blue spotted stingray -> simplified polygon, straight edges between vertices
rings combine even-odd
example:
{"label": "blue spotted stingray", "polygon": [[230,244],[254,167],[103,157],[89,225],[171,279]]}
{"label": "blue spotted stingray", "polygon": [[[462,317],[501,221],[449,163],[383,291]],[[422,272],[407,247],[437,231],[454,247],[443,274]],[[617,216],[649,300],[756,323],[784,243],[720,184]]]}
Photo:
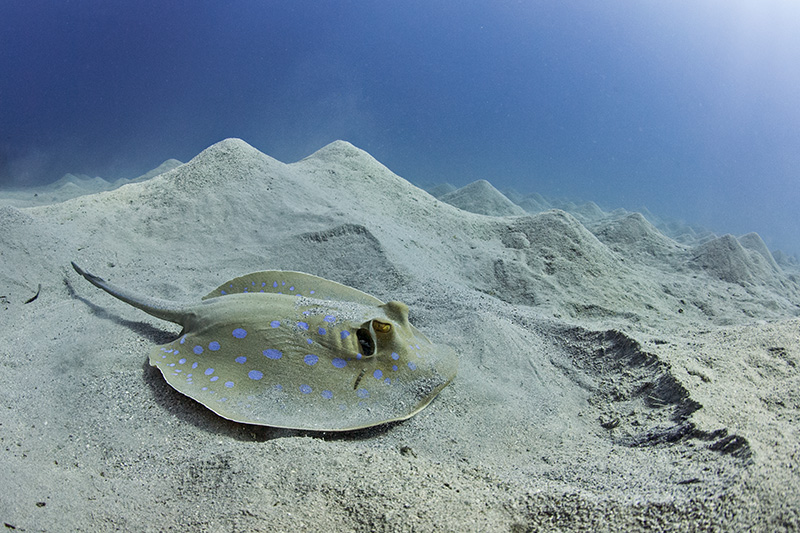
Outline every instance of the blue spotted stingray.
{"label": "blue spotted stingray", "polygon": [[200,302],[187,304],[133,295],[72,264],[77,273],[111,295],[158,318],[179,324],[184,328],[176,340],[152,349],[149,364],[157,367],[171,386],[225,418],[242,423],[306,430],[341,431],[358,429],[409,418],[424,408],[457,374],[457,357],[450,347],[434,344],[408,321],[408,307],[399,301],[384,302],[354,288],[308,274],[289,271],[262,271],[235,278],[205,296]]}

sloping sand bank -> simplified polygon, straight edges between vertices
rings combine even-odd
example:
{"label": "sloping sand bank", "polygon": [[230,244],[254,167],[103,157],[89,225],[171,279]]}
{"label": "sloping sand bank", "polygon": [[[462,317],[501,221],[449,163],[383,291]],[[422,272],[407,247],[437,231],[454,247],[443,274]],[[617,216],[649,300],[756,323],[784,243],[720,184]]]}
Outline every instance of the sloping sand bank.
{"label": "sloping sand bank", "polygon": [[[296,164],[282,164],[235,138],[212,146],[187,163],[146,181],[41,207],[0,207],[0,477],[0,520],[19,531],[480,531],[791,530],[800,527],[800,327],[798,282],[760,252],[728,236],[695,247],[673,241],[636,214],[587,226],[563,210],[503,218],[470,213],[434,199],[347,142],[335,142]],[[132,291],[177,300],[196,299],[235,275],[266,269],[302,270],[356,287],[384,300],[399,299],[411,306],[411,321],[433,340],[451,345],[460,355],[459,375],[426,410],[405,422],[344,434],[305,433],[231,423],[174,391],[146,361],[150,347],[173,338],[177,330],[96,290],[70,270],[70,259]]]}

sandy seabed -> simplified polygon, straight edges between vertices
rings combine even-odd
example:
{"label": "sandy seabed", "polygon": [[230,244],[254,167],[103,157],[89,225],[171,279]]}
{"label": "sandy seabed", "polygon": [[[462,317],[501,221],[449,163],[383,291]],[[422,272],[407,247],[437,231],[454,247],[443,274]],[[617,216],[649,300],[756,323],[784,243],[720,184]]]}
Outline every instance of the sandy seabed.
{"label": "sandy seabed", "polygon": [[[74,180],[43,193],[0,193],[0,521],[15,531],[717,531],[792,531],[800,528],[800,290],[798,270],[775,260],[758,236],[667,236],[639,213],[605,213],[593,205],[548,210],[537,195],[509,199],[484,181],[433,196],[398,177],[360,149],[340,140],[293,164],[283,164],[234,138],[210,147],[187,163],[110,190],[78,195]],[[461,360],[457,378],[423,411],[407,421],[347,433],[318,433],[236,424],[171,389],[146,359],[151,347],[173,339],[178,330],[94,289],[70,269],[72,259],[101,276],[139,293],[182,301],[197,299],[224,281],[249,272],[271,269],[299,270],[347,284],[383,299],[407,302],[413,323],[435,342],[452,345]]]}

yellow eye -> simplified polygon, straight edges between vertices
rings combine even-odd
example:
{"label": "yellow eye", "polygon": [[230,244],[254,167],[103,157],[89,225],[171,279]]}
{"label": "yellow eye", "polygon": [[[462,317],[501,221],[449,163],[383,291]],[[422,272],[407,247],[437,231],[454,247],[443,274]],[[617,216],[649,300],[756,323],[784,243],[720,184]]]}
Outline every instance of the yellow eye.
{"label": "yellow eye", "polygon": [[374,330],[378,333],[389,333],[391,330],[391,324],[381,322],[377,320],[373,320],[372,325]]}

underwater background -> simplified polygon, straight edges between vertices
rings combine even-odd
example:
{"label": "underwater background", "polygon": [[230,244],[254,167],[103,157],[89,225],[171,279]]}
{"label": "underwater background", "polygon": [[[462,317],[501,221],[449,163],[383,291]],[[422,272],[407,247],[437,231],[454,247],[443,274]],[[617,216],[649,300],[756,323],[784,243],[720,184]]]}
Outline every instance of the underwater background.
{"label": "underwater background", "polygon": [[800,11],[799,3],[773,0],[636,2],[440,1],[154,1],[112,2],[96,0],[53,2],[0,2],[0,188],[27,187],[53,182],[68,172],[113,179],[137,177],[171,157],[185,162],[210,145],[228,137],[238,137],[280,161],[295,161],[338,138],[364,149],[399,175],[422,187],[446,181],[458,187],[485,178],[497,188],[596,202],[606,209],[647,207],[651,212],[706,226],[720,234],[758,232],[769,247],[800,256]]}

